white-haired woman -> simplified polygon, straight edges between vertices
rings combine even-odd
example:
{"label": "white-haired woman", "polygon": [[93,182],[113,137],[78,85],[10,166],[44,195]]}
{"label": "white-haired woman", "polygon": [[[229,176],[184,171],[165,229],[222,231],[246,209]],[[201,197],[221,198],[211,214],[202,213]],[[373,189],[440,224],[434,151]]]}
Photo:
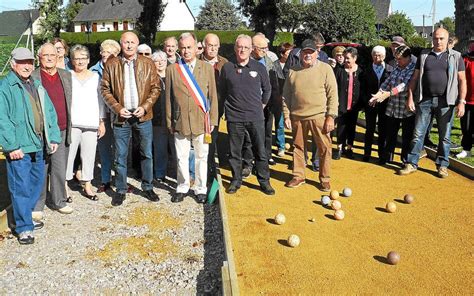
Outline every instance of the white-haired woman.
{"label": "white-haired woman", "polygon": [[[98,149],[101,165],[101,184],[97,191],[99,194],[111,188],[111,174],[113,155],[113,132],[111,122],[111,114],[109,108],[105,106],[105,116],[104,120],[105,132],[104,136],[98,140]],[[109,58],[118,56],[121,50],[120,44],[114,40],[108,39],[101,42],[100,51],[101,59],[95,65],[90,68],[91,71],[97,73],[101,79],[105,63]]]}
{"label": "white-haired woman", "polygon": [[375,46],[372,50],[371,54],[372,58],[372,64],[363,72],[363,76],[361,79],[361,92],[364,105],[366,120],[366,130],[364,140],[364,152],[363,161],[368,162],[370,161],[372,151],[372,147],[376,126],[378,127],[378,141],[377,139],[379,161],[381,161],[386,140],[385,113],[387,101],[381,103],[374,106],[369,105],[369,101],[375,93],[379,90],[380,86],[386,79],[394,69],[391,65],[385,63],[386,51],[385,47],[381,46]]}
{"label": "white-haired woman", "polygon": [[99,92],[99,83],[100,79],[98,74],[88,70],[89,58],[89,52],[86,46],[80,45],[76,45],[71,48],[70,53],[73,67],[72,76],[71,124],[72,126],[70,151],[67,164],[66,179],[70,181],[73,177],[73,165],[79,145],[81,148],[81,157],[82,167],[81,182],[83,190],[82,194],[89,199],[96,201],[98,197],[93,193],[91,182],[93,176],[97,139],[102,137],[105,132],[105,128],[103,120],[105,116],[103,100]]}

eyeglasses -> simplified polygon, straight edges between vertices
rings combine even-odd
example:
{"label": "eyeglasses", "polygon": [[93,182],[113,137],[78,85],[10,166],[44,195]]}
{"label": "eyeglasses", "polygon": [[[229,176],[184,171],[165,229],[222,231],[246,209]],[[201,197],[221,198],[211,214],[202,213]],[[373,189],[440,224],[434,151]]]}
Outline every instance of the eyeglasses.
{"label": "eyeglasses", "polygon": [[138,54],[140,55],[149,56],[152,54],[150,53],[139,52]]}
{"label": "eyeglasses", "polygon": [[73,58],[74,61],[86,61],[90,58],[86,57],[81,57],[83,58]]}
{"label": "eyeglasses", "polygon": [[199,47],[196,49],[201,50],[203,49],[203,47]]}
{"label": "eyeglasses", "polygon": [[247,51],[251,49],[250,47],[244,46],[237,46],[237,49],[240,50]]}

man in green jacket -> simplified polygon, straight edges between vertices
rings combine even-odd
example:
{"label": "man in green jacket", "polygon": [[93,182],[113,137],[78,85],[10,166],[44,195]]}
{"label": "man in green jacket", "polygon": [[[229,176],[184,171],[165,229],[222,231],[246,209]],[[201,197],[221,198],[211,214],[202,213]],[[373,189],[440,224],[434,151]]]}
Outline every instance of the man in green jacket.
{"label": "man in green jacket", "polygon": [[0,83],[0,143],[7,160],[7,175],[9,191],[11,195],[16,233],[20,244],[30,244],[34,243],[33,229],[42,227],[42,223],[34,226],[32,218],[32,210],[40,196],[45,176],[45,158],[47,154],[51,154],[55,152],[61,140],[55,109],[47,93],[40,82],[31,78],[31,74],[34,69],[34,55],[26,48],[17,48],[11,52],[11,66],[12,70]]}

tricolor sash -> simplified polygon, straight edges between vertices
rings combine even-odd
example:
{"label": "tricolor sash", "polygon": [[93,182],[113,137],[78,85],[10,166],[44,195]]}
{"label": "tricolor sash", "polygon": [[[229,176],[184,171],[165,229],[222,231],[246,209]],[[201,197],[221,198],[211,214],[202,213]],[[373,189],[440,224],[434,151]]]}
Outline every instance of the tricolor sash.
{"label": "tricolor sash", "polygon": [[211,143],[212,139],[211,140],[210,129],[209,103],[207,99],[204,95],[193,74],[190,70],[188,66],[184,61],[184,59],[180,59],[175,65],[178,72],[183,82],[194,100],[196,104],[201,110],[204,114],[205,122],[205,143]]}

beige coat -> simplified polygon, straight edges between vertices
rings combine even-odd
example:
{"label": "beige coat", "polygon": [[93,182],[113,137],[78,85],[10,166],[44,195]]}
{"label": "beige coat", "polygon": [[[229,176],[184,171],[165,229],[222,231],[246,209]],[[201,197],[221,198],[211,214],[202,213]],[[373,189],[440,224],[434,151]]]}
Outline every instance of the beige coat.
{"label": "beige coat", "polygon": [[[182,80],[176,68],[177,64],[170,64],[166,70],[166,80],[165,84],[166,96],[166,113],[167,127],[182,135],[187,136],[191,135],[196,136],[205,133],[204,114],[200,108],[196,103]],[[217,126],[218,112],[218,103],[214,70],[212,66],[200,60],[196,60],[195,68],[193,74],[205,97],[207,98],[210,105],[210,122],[211,126]]]}

